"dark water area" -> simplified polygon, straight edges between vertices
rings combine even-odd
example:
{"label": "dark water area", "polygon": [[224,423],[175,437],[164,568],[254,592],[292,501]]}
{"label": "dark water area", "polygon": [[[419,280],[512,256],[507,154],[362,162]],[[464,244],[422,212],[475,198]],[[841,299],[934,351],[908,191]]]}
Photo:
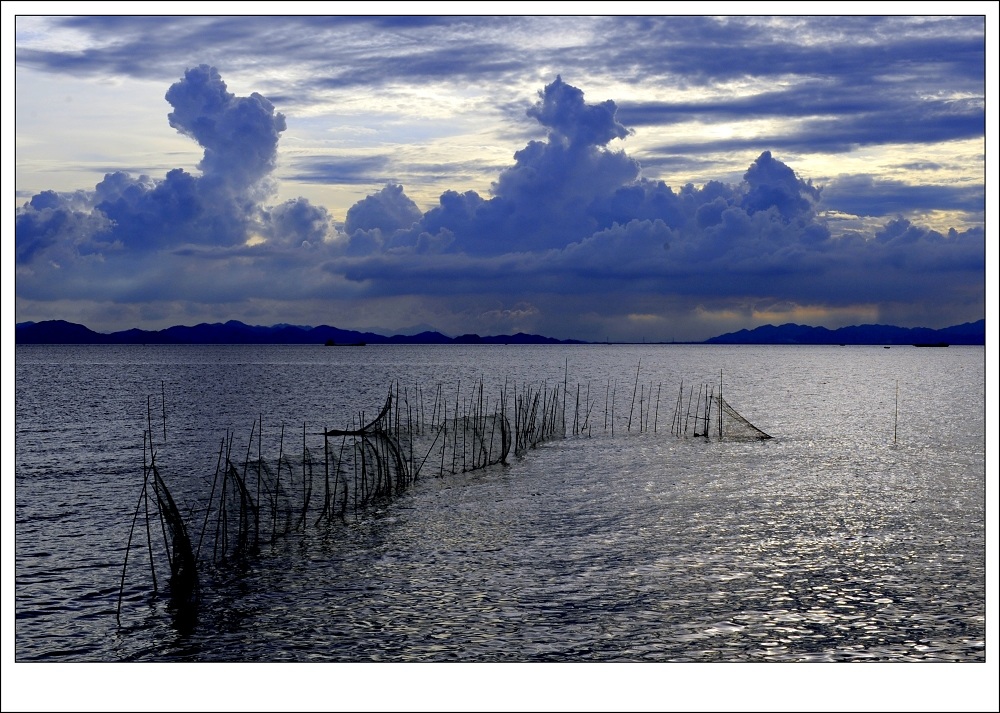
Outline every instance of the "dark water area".
{"label": "dark water area", "polygon": [[[229,662],[368,663],[668,663],[923,662],[984,664],[987,660],[987,428],[984,348],[692,346],[688,345],[448,346],[333,348],[298,346],[17,346],[13,471],[5,469],[5,494],[14,523],[14,660],[19,663]],[[439,388],[452,401],[478,383],[492,400],[505,388],[566,385],[569,419],[587,412],[589,429],[548,441],[500,465],[438,477],[430,471],[402,492],[349,515],[280,536],[240,567],[204,568],[196,622],[181,626],[165,596],[150,593],[145,528],[136,536],[125,577],[120,626],[116,618],[125,552],[142,485],[146,426],[156,433],[158,466],[194,532],[199,530],[223,438],[274,459],[292,434],[350,427],[361,413],[376,414],[393,382],[411,393]],[[680,385],[718,384],[722,375],[728,402],[773,439],[735,442],[675,437],[669,430]]]}

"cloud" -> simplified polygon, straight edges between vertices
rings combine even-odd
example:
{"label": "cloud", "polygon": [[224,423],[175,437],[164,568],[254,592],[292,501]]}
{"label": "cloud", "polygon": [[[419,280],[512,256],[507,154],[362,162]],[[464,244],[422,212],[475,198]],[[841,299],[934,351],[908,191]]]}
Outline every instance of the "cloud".
{"label": "cloud", "polygon": [[106,216],[91,211],[87,199],[77,194],[61,196],[53,191],[43,191],[33,197],[18,214],[15,229],[15,256],[17,264],[27,264],[45,260],[52,266],[70,262],[78,255],[85,255],[99,248],[102,242],[101,238],[110,232],[111,223]]}
{"label": "cloud", "polygon": [[[491,187],[492,196],[486,200],[474,191],[442,193],[438,205],[420,219],[405,236],[396,236],[392,246],[445,246],[472,254],[489,255],[562,247],[604,226],[598,213],[613,200],[616,190],[638,178],[639,164],[621,152],[605,147],[611,140],[625,138],[629,132],[616,118],[616,105],[611,99],[598,104],[586,104],[581,90],[566,84],[559,76],[539,93],[541,99],[525,112],[549,131],[548,141],[532,141],[514,154],[514,165],[503,170]],[[384,207],[387,213],[382,223],[395,224],[394,205],[379,194],[365,199],[348,210],[348,234],[355,232],[349,216],[355,211],[362,211],[371,227],[385,228],[373,214]]]}
{"label": "cloud", "polygon": [[[894,144],[920,144],[961,140],[981,137],[985,128],[985,107],[980,99],[960,98],[930,100],[915,93],[912,97],[897,101],[883,94],[878,107],[852,109],[850,101],[825,114],[819,105],[808,105],[811,115],[798,119],[791,125],[784,121],[755,135],[745,137],[677,142],[650,148],[653,156],[735,151],[759,148],[763,142],[775,150],[814,152],[845,153],[860,147]],[[803,111],[794,94],[782,100],[789,105],[788,111],[772,114],[784,119],[797,117]],[[691,121],[717,121],[724,118],[717,113],[706,111],[685,117]],[[732,114],[731,120],[746,122],[756,118],[752,113]],[[737,111],[737,107],[727,106],[726,113]],[[883,92],[882,87],[872,87],[868,91]],[[647,116],[644,121],[652,122],[652,116]],[[659,113],[646,110],[635,113]]]}
{"label": "cloud", "polygon": [[[403,183],[423,206],[443,189],[486,191],[500,171],[494,160],[469,169],[448,164],[448,156],[465,163],[465,152],[441,150],[446,166],[436,179],[414,170],[412,145],[401,151],[391,138],[397,126],[441,127],[448,139],[475,134],[476,147],[490,144],[517,147],[538,136],[536,120],[524,111],[523,96],[557,75],[615,100],[618,124],[642,131],[643,138],[628,149],[647,177],[677,182],[735,179],[741,164],[766,151],[803,164],[817,153],[851,153],[864,146],[896,152],[900,143],[921,151],[928,142],[977,141],[985,134],[985,18],[974,16],[690,16],[498,17],[228,16],[102,16],[17,18],[33,32],[19,32],[15,49],[18,71],[37,77],[59,75],[78,85],[81,77],[170,82],[185,71],[192,57],[221,68],[234,86],[255,90],[296,118],[294,151],[284,151],[281,179],[341,185],[334,210],[342,218],[355,187]],[[330,156],[330,137],[341,146],[347,126],[377,131],[384,163],[363,168],[342,153]],[[142,172],[159,176],[161,164],[135,162]],[[301,151],[307,134],[319,150]],[[516,107],[517,122],[507,121],[509,108]],[[305,194],[318,202],[322,187]],[[455,175],[452,185],[440,182],[445,175]],[[52,186],[39,182],[31,191]]]}
{"label": "cloud", "polygon": [[195,139],[205,150],[204,157],[198,166],[206,180],[223,182],[238,190],[257,185],[271,173],[275,166],[279,136],[286,128],[285,118],[266,98],[255,92],[248,97],[236,97],[228,91],[217,70],[206,64],[186,71],[183,79],[171,86],[165,98],[175,108],[168,116],[169,124],[183,134]]}
{"label": "cloud", "polygon": [[635,180],[639,173],[639,164],[623,152],[605,148],[611,140],[625,138],[629,132],[616,118],[616,104],[610,100],[595,104],[584,103],[582,91],[566,84],[558,77],[541,92],[541,100],[527,110],[527,114],[549,130],[548,142],[533,141],[514,154],[515,164],[502,172],[492,187],[497,213],[503,216],[500,228],[505,234],[498,237],[497,244],[514,249],[539,248],[561,246],[601,227],[594,216],[595,207],[611,197],[618,188]]}
{"label": "cloud", "polygon": [[607,100],[599,104],[591,105],[584,102],[582,91],[565,83],[558,75],[556,80],[543,89],[542,100],[527,110],[527,115],[536,119],[544,126],[550,129],[549,144],[560,144],[576,147],[603,146],[615,138],[622,139],[631,133],[616,118],[617,107],[614,101]]}
{"label": "cloud", "polygon": [[368,254],[405,245],[410,242],[403,232],[412,227],[421,218],[421,212],[414,202],[406,196],[401,185],[388,184],[377,193],[366,197],[348,209],[344,226],[344,230],[348,236],[347,254],[354,255]]}
{"label": "cloud", "polygon": [[618,18],[619,31],[607,30],[606,43],[610,44],[629,34],[644,41],[619,45],[615,51],[603,55],[608,63],[622,67],[649,68],[649,47],[670,47],[670,51],[660,53],[655,66],[694,83],[720,83],[752,77],[856,77],[861,84],[938,80],[943,75],[964,86],[983,73],[985,16],[943,17],[941,23],[928,23],[925,16],[902,17],[852,16],[797,17],[783,16]]}
{"label": "cloud", "polygon": [[365,231],[378,230],[385,234],[410,227],[422,216],[415,203],[404,194],[402,185],[386,185],[380,192],[362,199],[346,212],[345,230],[349,235],[359,230]]}
{"label": "cloud", "polygon": [[[333,232],[334,215],[300,197],[273,204],[278,147],[287,120],[261,93],[234,96],[213,67],[202,65],[186,71],[167,91],[169,125],[204,148],[197,174],[174,168],[159,178],[111,171],[90,191],[36,193],[16,211],[15,236],[19,300],[28,305],[85,299],[114,304],[202,303],[223,310],[239,304],[289,313],[274,322],[303,322],[296,305],[390,305],[412,323],[437,318],[464,322],[463,333],[506,325],[544,329],[556,336],[600,339],[616,321],[626,329],[666,324],[673,310],[680,324],[699,314],[747,314],[751,305],[783,305],[786,310],[827,308],[839,314],[870,313],[872,303],[907,305],[914,315],[933,313],[952,303],[964,314],[976,312],[984,294],[985,237],[982,228],[936,232],[891,213],[875,232],[832,233],[823,211],[875,211],[878,199],[862,200],[864,192],[880,194],[886,207],[918,199],[916,187],[843,176],[823,186],[801,177],[770,150],[761,150],[736,182],[714,180],[675,187],[643,176],[639,162],[623,149],[633,135],[612,99],[587,102],[583,91],[556,76],[523,111],[545,138],[528,140],[497,175],[487,196],[461,187],[442,192],[434,206],[422,211],[400,183],[390,182],[345,210],[343,233]],[[978,206],[976,191],[954,190],[941,205]],[[351,171],[381,170],[381,159],[346,165]],[[316,158],[313,168],[320,173],[339,170],[336,163]],[[316,323],[354,314],[337,310]]]}
{"label": "cloud", "polygon": [[758,158],[743,177],[748,189],[742,199],[741,204],[748,214],[764,210],[776,209],[785,219],[791,220],[803,216],[807,218],[811,217],[812,208],[820,193],[819,189],[813,187],[811,183],[800,180],[788,166],[773,159],[770,151],[765,151]]}
{"label": "cloud", "polygon": [[186,71],[184,77],[170,87],[165,96],[174,109],[167,117],[170,125],[205,148],[198,176],[175,168],[159,180],[118,171],[107,174],[91,193],[82,191],[61,195],[49,190],[36,195],[18,211],[15,226],[18,264],[27,265],[47,256],[49,264],[67,268],[74,258],[106,260],[122,251],[157,252],[189,244],[223,246],[242,245],[249,240],[273,238],[282,244],[323,241],[328,231],[326,212],[302,199],[280,205],[273,214],[261,203],[275,192],[271,174],[275,167],[279,136],[285,129],[285,117],[257,92],[242,98],[229,93],[218,72],[205,64]]}
{"label": "cloud", "polygon": [[[497,18],[449,16],[300,16],[95,16],[59,17],[46,20],[56,31],[73,37],[88,36],[96,40],[83,52],[76,41],[59,48],[46,43],[18,47],[16,57],[18,65],[80,76],[126,76],[157,79],[186,65],[194,55],[215,66],[252,66],[259,80],[270,85],[282,76],[285,88],[290,85],[287,71],[260,74],[268,64],[259,58],[282,57],[285,67],[293,63],[307,68],[308,79],[297,80],[289,93],[265,92],[275,100],[282,96],[306,106],[315,100],[315,92],[357,87],[371,87],[400,81],[427,82],[464,78],[473,82],[485,76],[519,76],[530,70],[531,60],[511,47],[507,33],[535,24],[530,18],[505,17],[503,33],[492,32]],[[433,30],[434,44],[416,39]],[[115,42],[103,41],[113,35]],[[358,47],[358,37],[366,38]]]}
{"label": "cloud", "polygon": [[[966,275],[982,296],[983,236],[981,229],[943,234],[891,220],[878,235],[834,237],[819,211],[825,189],[801,178],[769,151],[762,151],[735,185],[711,180],[699,188],[689,184],[676,191],[662,182],[642,179],[634,162],[623,152],[612,151],[603,144],[629,134],[617,121],[614,104],[587,105],[581,92],[557,79],[527,113],[549,130],[548,141],[533,141],[514,154],[515,164],[501,173],[489,199],[472,192],[447,191],[413,228],[401,230],[388,244],[408,250],[405,264],[373,245],[369,254],[351,262],[344,274],[378,296],[433,289],[436,294],[459,294],[476,290],[509,294],[608,295],[608,303],[631,301],[626,295],[673,295],[689,300],[710,299],[712,303],[826,304],[839,311],[873,302],[965,298],[959,275]],[[418,237],[448,234],[437,251],[420,250]],[[610,167],[595,177],[594,166]]]}
{"label": "cloud", "polygon": [[325,208],[312,205],[309,201],[300,198],[288,200],[264,212],[263,220],[270,225],[270,230],[261,231],[272,239],[270,242],[280,244],[318,244],[326,240],[330,232],[331,218]]}
{"label": "cloud", "polygon": [[381,184],[393,182],[386,174],[390,161],[387,156],[320,157],[314,156],[297,156],[292,161],[293,168],[286,172],[285,177],[289,180],[308,182],[314,181],[326,184]]}
{"label": "cloud", "polygon": [[841,176],[831,180],[824,186],[821,204],[824,209],[840,211],[859,216],[892,217],[911,210],[916,206],[932,206],[938,210],[957,210],[980,215],[985,211],[985,192],[982,186],[960,186],[935,184],[915,185],[898,180],[880,179],[870,175],[859,174],[848,176]]}

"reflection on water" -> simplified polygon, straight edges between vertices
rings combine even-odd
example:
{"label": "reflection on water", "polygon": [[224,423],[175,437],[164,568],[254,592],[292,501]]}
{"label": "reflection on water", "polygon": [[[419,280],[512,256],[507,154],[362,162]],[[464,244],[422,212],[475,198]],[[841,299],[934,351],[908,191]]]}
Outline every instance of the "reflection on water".
{"label": "reflection on water", "polygon": [[[309,352],[305,348],[69,349],[18,350],[17,557],[17,660],[122,661],[985,661],[985,617],[983,353],[978,347],[946,350],[594,346],[568,349],[398,348]],[[476,378],[563,381],[587,387],[603,422],[605,391],[617,393],[617,429],[548,443],[503,466],[441,478],[423,478],[404,494],[345,521],[288,535],[243,569],[206,574],[198,620],[189,632],[175,627],[166,600],[128,588],[124,626],[117,630],[114,615],[124,547],[140,483],[146,396],[169,384],[167,424],[180,445],[161,464],[188,508],[204,499],[220,437],[257,419],[328,420],[330,426],[350,423],[352,409],[380,404],[386,375],[430,384]],[[750,443],[708,443],[625,426],[638,360],[647,390],[726,375],[729,400],[776,439]],[[901,384],[899,436],[893,443],[895,381]]]}

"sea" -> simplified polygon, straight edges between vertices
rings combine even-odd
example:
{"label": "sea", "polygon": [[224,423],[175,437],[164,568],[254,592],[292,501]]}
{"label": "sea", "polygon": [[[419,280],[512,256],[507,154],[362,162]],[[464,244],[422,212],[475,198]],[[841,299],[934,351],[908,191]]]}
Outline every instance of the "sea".
{"label": "sea", "polygon": [[[243,663],[384,664],[327,679],[322,701],[347,701],[347,690],[371,701],[429,667],[389,664],[490,663],[484,669],[505,680],[525,668],[501,664],[679,664],[625,668],[626,677],[655,675],[657,695],[681,695],[686,679],[700,681],[701,692],[752,672],[784,670],[784,688],[811,667],[762,667],[752,664],[806,663],[986,663],[987,563],[986,358],[983,346],[726,346],[673,344],[323,346],[323,345],[17,345],[13,473],[13,660],[17,663]],[[405,398],[411,412],[432,412],[435,397],[454,411],[516,395],[556,394],[564,421],[560,432],[502,462],[453,472],[427,465],[405,488],[333,516],[303,522],[266,542],[236,566],[217,566],[201,551],[200,596],[194,616],[181,621],[151,542],[164,539],[163,523],[149,525],[148,464],[154,451],[158,470],[194,538],[206,530],[223,447],[236,464],[252,457],[277,464],[281,452],[323,453],[324,431],[354,428],[380,410],[388,395]],[[731,440],[677,433],[694,392],[719,388],[728,404],[771,438]],[[588,690],[588,683],[622,667],[584,667],[588,671],[574,690],[556,689],[569,702],[627,699],[623,688]],[[489,675],[474,700],[503,701],[512,688]],[[282,667],[270,685],[255,676],[242,684],[253,701],[274,693]],[[557,680],[561,666],[543,667],[540,681]],[[459,683],[440,683],[437,702]],[[444,667],[453,678],[469,668]]]}

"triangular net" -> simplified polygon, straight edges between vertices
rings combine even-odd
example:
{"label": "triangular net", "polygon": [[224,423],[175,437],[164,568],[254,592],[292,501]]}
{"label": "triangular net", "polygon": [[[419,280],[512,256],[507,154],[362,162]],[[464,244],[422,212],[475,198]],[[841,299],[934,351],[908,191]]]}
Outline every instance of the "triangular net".
{"label": "triangular net", "polygon": [[771,436],[751,423],[720,396],[715,396],[717,418],[721,418],[721,430],[717,420],[716,425],[716,435],[724,440],[763,440],[773,438]]}

